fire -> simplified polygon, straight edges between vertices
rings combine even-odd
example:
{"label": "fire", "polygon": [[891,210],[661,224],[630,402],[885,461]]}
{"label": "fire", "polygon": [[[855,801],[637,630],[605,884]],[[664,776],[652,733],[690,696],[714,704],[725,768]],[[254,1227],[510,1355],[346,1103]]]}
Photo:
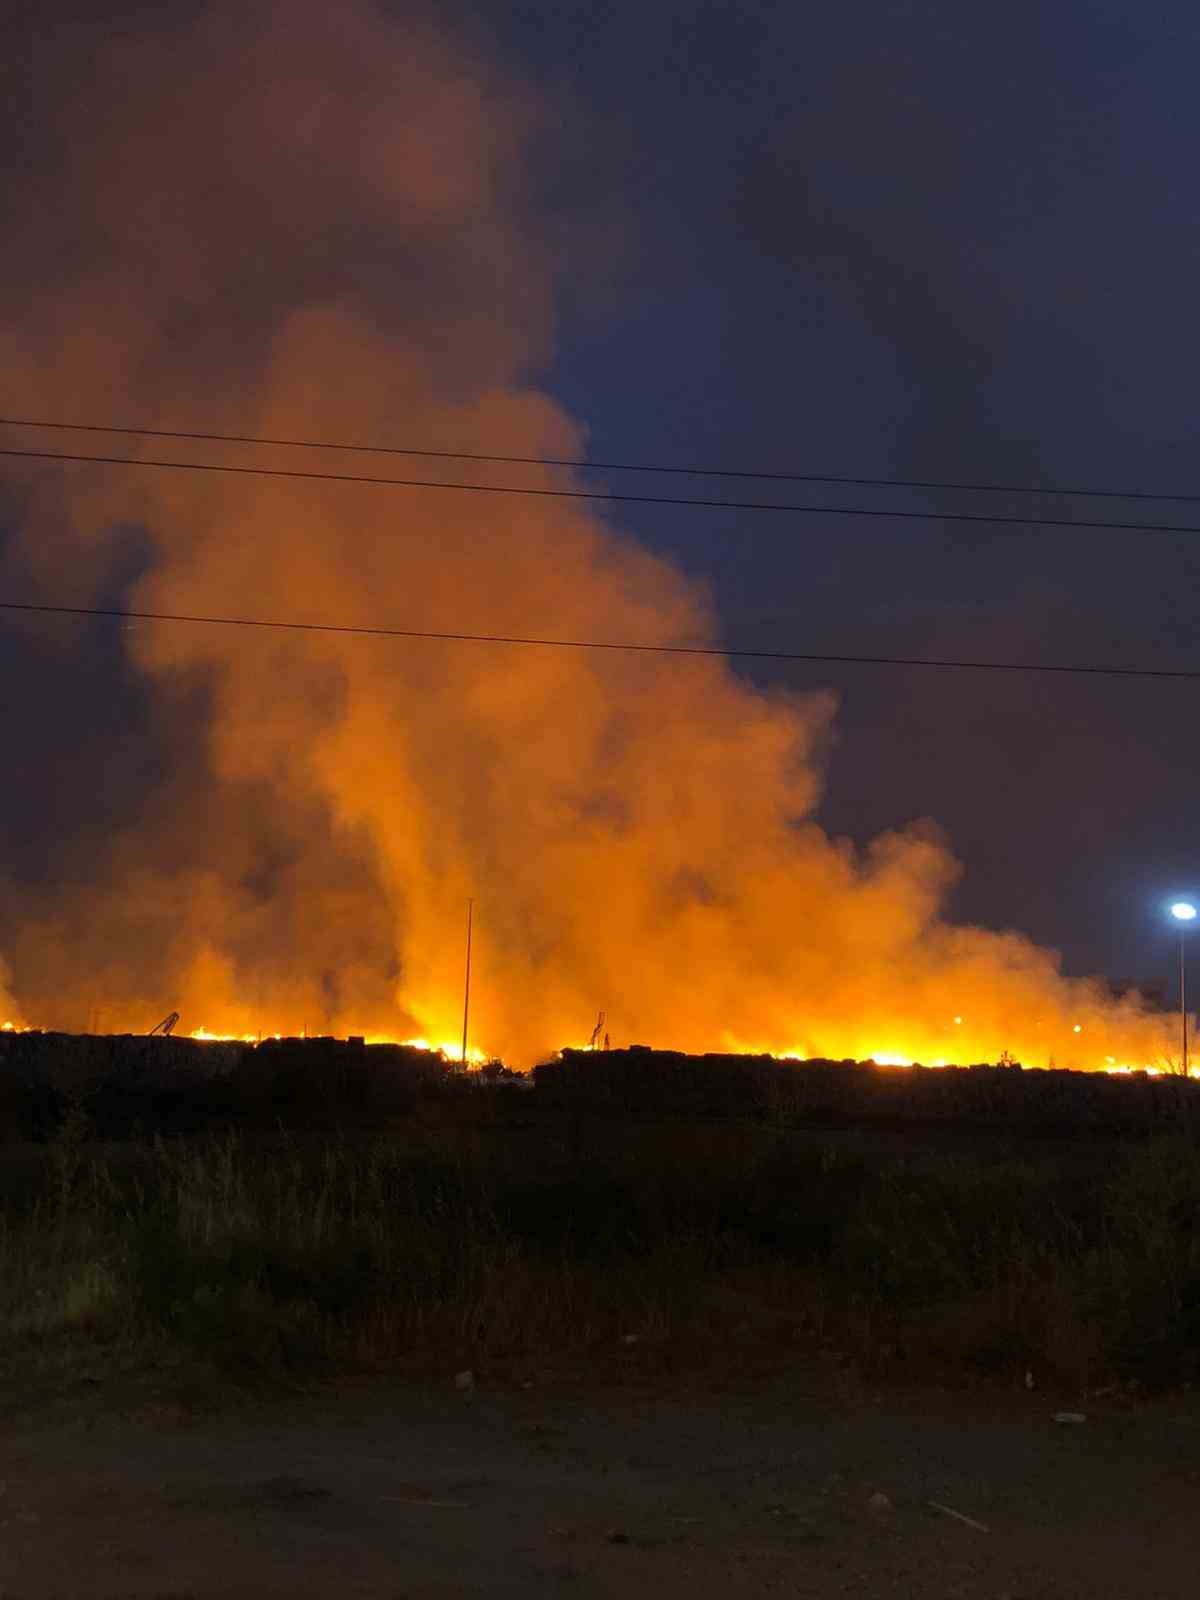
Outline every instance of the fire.
{"label": "fire", "polygon": [[[409,1038],[397,1041],[388,1039],[377,1039],[372,1037],[367,1040],[373,1043],[399,1043],[406,1047],[430,1051],[441,1055],[449,1061],[460,1062],[463,1058],[461,1043],[457,1044],[451,1041],[431,1042],[423,1037]],[[485,1065],[491,1058],[485,1051],[469,1045],[465,1054],[468,1064],[476,1066]]]}
{"label": "fire", "polygon": [[[396,1044],[442,1055],[449,1061],[462,1061],[462,1044],[449,1041],[432,1042],[424,1037],[398,1039],[391,1035],[370,1033],[362,1036],[367,1044]],[[298,1037],[280,1032],[262,1034],[252,1033],[216,1032],[201,1026],[189,1032],[188,1037],[201,1042],[237,1042],[252,1044],[266,1040],[280,1041],[287,1037]],[[466,1059],[471,1066],[482,1066],[492,1058],[483,1050],[473,1046],[467,1046]]]}
{"label": "fire", "polygon": [[[953,1055],[928,1057],[866,1045],[858,1055],[831,1058],[851,1059],[884,1068],[907,1069],[917,1066],[938,1068],[999,1059],[998,1053],[960,1051]],[[459,1063],[462,1058],[461,1041],[433,1041],[423,1036],[400,1038],[384,1034],[359,1035],[370,1045],[396,1044],[441,1055],[449,1064]],[[774,1050],[750,1044],[726,1034],[721,1048],[731,1054],[768,1055],[785,1062],[829,1057],[805,1044]],[[200,1043],[241,1043],[253,1046],[266,1040],[278,1041],[297,1036],[279,1032],[258,1034],[214,1031],[200,1025],[185,1036]],[[1165,1062],[1128,1063],[1107,1055],[1102,1064],[1086,1069],[1119,1076],[1142,1074],[1158,1076],[1174,1068]],[[496,1057],[476,1046],[468,1046],[466,1057],[468,1065],[477,1069]],[[0,1024],[0,1034],[41,1031],[8,1018]],[[1026,1068],[1051,1065],[1077,1066],[1051,1060],[1022,1062]],[[114,1031],[144,1033],[144,1027],[138,1026]],[[962,1026],[963,1018],[955,1016],[953,1026]],[[582,1051],[589,1047],[581,1042],[572,1048]]]}
{"label": "fire", "polygon": [[[449,1040],[433,1041],[425,1037],[398,1038],[389,1034],[368,1033],[362,1036],[367,1044],[400,1045],[442,1055],[448,1062],[460,1062],[463,1058],[461,1043]],[[262,1033],[254,1032],[216,1031],[202,1025],[189,1031],[185,1037],[198,1042],[258,1044],[266,1040],[279,1042],[286,1038],[307,1037],[281,1031]],[[469,1065],[479,1067],[494,1059],[486,1050],[468,1045],[466,1059]],[[11,1019],[0,1022],[0,1033],[18,1033],[35,1030]],[[114,1028],[112,1032],[143,1034],[147,1032],[143,1019],[139,1019],[127,1028]]]}
{"label": "fire", "polygon": [[[517,1067],[545,1058],[607,1006],[622,1037],[702,1053],[738,1039],[771,1053],[906,1062],[1015,1059],[1089,1070],[1168,1057],[1174,1035],[1164,1019],[1063,972],[1058,957],[1020,937],[947,921],[959,864],[932,823],[903,828],[860,849],[826,834],[819,819],[834,697],[759,688],[720,660],[145,622],[112,636],[161,746],[104,763],[110,832],[97,839],[85,770],[60,788],[53,826],[78,833],[60,859],[89,862],[18,896],[0,881],[1,930],[0,1012],[75,1028],[132,1026],[172,995],[205,1020],[197,1039],[257,1039],[259,1019],[307,1019],[314,1032],[432,1042],[453,1062],[462,1010],[464,910],[476,900],[472,1034]],[[561,286],[595,269],[570,243],[598,236],[546,202],[544,151],[562,110],[473,41],[360,0],[336,5],[177,8],[96,45],[86,96],[61,97],[32,125],[2,269],[20,290],[0,302],[5,381],[29,415],[136,419],[169,430],[216,424],[259,436],[440,442],[464,450],[563,459],[586,455],[585,429],[534,376],[548,369]],[[576,501],[479,497],[210,475],[7,463],[5,562],[12,589],[36,601],[114,596],[142,611],[655,644],[719,644],[723,632],[706,587]],[[49,643],[78,675],[94,663],[94,636],[60,629]],[[397,292],[395,274],[346,258],[352,240],[368,240],[372,263],[400,262],[420,296]],[[537,490],[583,485],[568,469],[530,467],[519,482]],[[133,526],[148,548],[135,564],[114,555]],[[329,459],[295,451],[286,464],[329,467]]]}
{"label": "fire", "polygon": [[[449,1041],[433,1042],[423,1037],[399,1039],[387,1034],[368,1034],[362,1036],[368,1044],[397,1044],[442,1055],[448,1060],[459,1061],[463,1058],[461,1045]],[[266,1040],[281,1041],[286,1037],[299,1037],[276,1032],[263,1034],[253,1033],[217,1032],[201,1026],[189,1032],[188,1037],[200,1042],[237,1042],[252,1044]],[[491,1059],[485,1051],[469,1045],[465,1056],[470,1065],[481,1066]]]}
{"label": "fire", "polygon": [[[1145,1030],[1158,1048],[1153,1053],[1102,1051],[1103,1039],[1092,1045],[1084,1044],[1084,1026],[1064,1017],[1054,1028],[1035,1016],[1032,1027],[1021,1017],[977,1016],[965,1011],[942,1017],[912,1018],[906,1030],[894,1025],[885,1032],[871,1021],[858,1025],[844,1019],[836,1028],[793,1032],[787,1044],[779,1045],[726,1030],[715,1048],[749,1054],[770,1054],[782,1059],[822,1059],[872,1061],[883,1068],[938,1067],[1010,1060],[1029,1068],[1055,1067],[1083,1071],[1156,1074],[1173,1069],[1171,1047],[1163,1028],[1166,1019],[1154,1019],[1160,1026]],[[1123,1038],[1137,1040],[1142,1030],[1137,1006],[1114,1007],[1109,1014],[1110,1025],[1124,1021]]]}

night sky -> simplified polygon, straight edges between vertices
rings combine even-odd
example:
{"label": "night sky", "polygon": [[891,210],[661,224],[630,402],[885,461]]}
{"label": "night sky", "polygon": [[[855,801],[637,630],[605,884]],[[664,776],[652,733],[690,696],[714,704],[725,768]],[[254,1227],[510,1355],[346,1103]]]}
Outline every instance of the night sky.
{"label": "night sky", "polygon": [[[1185,5],[861,3],[838,8],[768,4],[595,8],[584,3],[524,8],[505,35],[629,129],[629,153],[617,181],[642,230],[617,317],[570,334],[553,385],[590,423],[595,456],[845,474],[1194,493],[1196,207],[1192,169],[1200,118],[1193,87],[1199,51],[1195,12]],[[824,822],[859,839],[915,815],[939,818],[968,868],[955,907],[962,918],[1019,927],[1062,950],[1069,970],[1150,976],[1166,965],[1161,898],[1200,879],[1200,833],[1193,808],[1195,687],[1187,684],[800,667],[789,682],[835,685],[842,702]],[[1192,667],[1197,550],[1187,536],[711,513],[628,512],[641,534],[712,578],[731,642],[815,651]],[[923,507],[1200,524],[1195,507],[985,495],[940,496],[778,485],[758,497],[861,506]]]}
{"label": "night sky", "polygon": [[[1006,6],[864,0],[847,5],[556,2],[462,9],[462,26],[488,29],[503,60],[562,101],[561,137],[542,153],[564,212],[616,240],[602,270],[561,291],[553,356],[537,379],[585,424],[595,460],[1200,493],[1195,459],[1198,46],[1194,6],[1110,0],[1011,0]],[[939,820],[967,870],[952,907],[956,918],[1022,930],[1062,951],[1067,971],[1154,978],[1170,968],[1162,900],[1200,887],[1200,829],[1193,797],[1196,683],[798,665],[760,669],[763,681],[835,690],[841,702],[820,821],[858,841],[920,816]],[[1199,506],[607,475],[611,488],[929,510],[927,522],[626,506],[611,518],[710,583],[730,645],[800,651],[1200,669],[1192,635],[1200,535],[942,524],[938,508],[1200,525]],[[9,775],[0,803],[5,871],[31,897],[48,874],[86,874],[88,845],[161,779],[167,744],[112,626],[60,621],[39,636],[0,625]],[[3,128],[6,188],[30,181],[28,141],[45,98],[76,93],[94,30],[166,25],[183,7],[5,7],[10,41]],[[109,589],[117,601],[144,558],[137,528],[123,528]],[[228,415],[196,414],[196,428],[239,428],[233,399]],[[22,395],[5,393],[4,411],[21,414]]]}

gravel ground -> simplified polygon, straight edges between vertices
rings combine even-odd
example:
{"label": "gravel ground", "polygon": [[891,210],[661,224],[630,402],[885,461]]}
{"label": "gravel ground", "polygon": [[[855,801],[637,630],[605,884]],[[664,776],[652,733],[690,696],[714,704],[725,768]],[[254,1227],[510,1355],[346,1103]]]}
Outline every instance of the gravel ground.
{"label": "gravel ground", "polygon": [[0,1594],[3,1600],[367,1596],[403,1600],[539,1597],[899,1596],[935,1600],[1112,1600],[1122,1597],[1193,1597],[1200,1592],[1200,1406],[1192,1401],[1093,1411],[1082,1424],[1058,1424],[1036,1394],[997,1402],[943,1395],[843,1398],[797,1382],[741,1393],[597,1393],[559,1387],[504,1393],[460,1392],[449,1378],[443,1389],[355,1388],[300,1400],[195,1415],[172,1403],[133,1403],[102,1383],[43,1398],[16,1397],[0,1411]]}

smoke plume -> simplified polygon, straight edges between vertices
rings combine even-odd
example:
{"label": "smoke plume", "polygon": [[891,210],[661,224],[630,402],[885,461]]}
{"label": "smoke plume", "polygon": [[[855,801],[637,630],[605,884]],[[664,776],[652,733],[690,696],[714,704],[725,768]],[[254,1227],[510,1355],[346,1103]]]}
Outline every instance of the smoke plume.
{"label": "smoke plume", "polygon": [[[116,639],[162,759],[130,777],[133,729],[117,723],[83,762],[60,750],[50,813],[56,843],[34,885],[11,863],[0,930],[19,1011],[42,1025],[144,1028],[177,1007],[189,1027],[239,1034],[300,1029],[453,1040],[461,1024],[465,905],[477,901],[472,1038],[518,1063],[586,1037],[602,1008],[615,1042],[969,1061],[1009,1051],[1031,1064],[1157,1063],[1170,1047],[1158,1021],[1058,973],[1057,958],[1017,936],[948,925],[939,914],[958,869],[932,824],[893,833],[860,855],[814,823],[832,703],[752,689],[718,661],[140,622]],[[55,93],[23,127],[3,276],[12,313],[0,332],[7,410],[55,418],[564,457],[586,452],[584,431],[537,384],[554,348],[554,297],[610,233],[552,202],[552,155],[571,110],[515,77],[480,40],[438,30],[424,13],[260,2],[63,39]],[[595,514],[566,502],[10,460],[6,593],[82,605],[115,598],[149,611],[644,642],[711,642],[719,630],[706,593]],[[68,435],[50,447],[346,471],[348,457]],[[23,643],[87,675],[74,624],[35,622]],[[111,781],[120,789],[120,824],[89,818],[84,801]],[[520,483],[568,486],[565,471],[523,469]],[[46,447],[46,436],[9,432],[13,446]]]}

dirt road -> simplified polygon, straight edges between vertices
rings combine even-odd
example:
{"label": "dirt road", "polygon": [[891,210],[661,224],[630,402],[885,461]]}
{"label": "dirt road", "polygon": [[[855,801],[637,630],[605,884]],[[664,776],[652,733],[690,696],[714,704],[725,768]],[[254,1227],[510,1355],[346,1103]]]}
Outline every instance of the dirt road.
{"label": "dirt road", "polygon": [[0,1452],[0,1590],[5,1600],[366,1596],[400,1600],[541,1597],[900,1596],[923,1600],[1175,1600],[1200,1594],[1200,1407],[1193,1402],[1090,1415],[1083,1425],[1057,1425],[1037,1396],[991,1405],[947,1396],[842,1400],[783,1385],[751,1394],[660,1397],[542,1391],[460,1394],[450,1382],[435,1392],[381,1388],[190,1420],[178,1414],[127,1414],[95,1385],[53,1403],[6,1408]]}

